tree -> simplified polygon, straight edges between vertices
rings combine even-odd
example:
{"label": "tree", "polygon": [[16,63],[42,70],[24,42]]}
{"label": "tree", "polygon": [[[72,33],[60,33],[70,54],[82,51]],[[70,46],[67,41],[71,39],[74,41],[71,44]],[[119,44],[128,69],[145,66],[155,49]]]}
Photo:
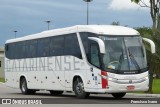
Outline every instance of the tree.
{"label": "tree", "polygon": [[119,23],[121,22],[117,21],[118,22],[114,21],[110,24],[113,25],[117,25],[117,26],[121,24]]}
{"label": "tree", "polygon": [[150,2],[150,6],[147,5],[144,1],[145,0],[130,0],[133,2],[137,3],[137,4],[141,6],[139,7],[145,7],[150,9],[150,13],[152,20],[153,25],[152,26],[153,33],[155,33],[154,36],[157,32],[158,25],[160,24],[159,20],[160,22],[159,9],[160,0],[149,0]]}
{"label": "tree", "polygon": [[[154,40],[156,47],[156,54],[151,57],[150,63],[154,65],[157,61],[160,62],[160,0],[149,0],[150,4],[149,6],[143,1],[145,0],[131,0],[131,1],[136,3],[141,7],[145,7],[150,9],[150,13],[152,20],[152,33],[153,31],[152,39]],[[149,91],[150,92],[152,92],[152,86],[153,76],[153,72],[151,72],[152,69],[150,68],[150,81],[149,88],[150,86]]]}

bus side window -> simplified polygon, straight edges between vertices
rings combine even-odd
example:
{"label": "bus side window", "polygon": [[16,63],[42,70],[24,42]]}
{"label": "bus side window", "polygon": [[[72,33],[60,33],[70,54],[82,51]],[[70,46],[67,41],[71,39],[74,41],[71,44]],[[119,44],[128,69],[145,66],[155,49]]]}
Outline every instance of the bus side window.
{"label": "bus side window", "polygon": [[50,43],[50,56],[59,56],[63,55],[64,43],[64,37],[62,36],[58,36],[56,37],[52,37]]}
{"label": "bus side window", "polygon": [[76,57],[82,59],[82,57],[79,45],[78,40],[76,34],[70,34],[66,36],[65,37],[65,43],[64,48],[65,46],[64,51],[64,55],[71,55]]}
{"label": "bus side window", "polygon": [[40,39],[39,38],[38,43],[37,56],[40,57],[48,57],[49,55],[49,48],[48,44],[50,43],[50,39],[48,38],[42,38],[44,39]]}
{"label": "bus side window", "polygon": [[33,57],[31,58],[37,57],[37,40],[33,40],[30,46],[31,57]]}
{"label": "bus side window", "polygon": [[9,44],[6,44],[5,47],[5,56],[8,58],[10,58],[9,53]]}
{"label": "bus side window", "polygon": [[7,43],[5,46],[5,51],[8,51],[8,47],[9,48]]}
{"label": "bus side window", "polygon": [[32,58],[37,57],[37,40],[30,40],[32,41],[27,41],[26,44],[26,57],[28,58]]}
{"label": "bus side window", "polygon": [[16,50],[16,46],[15,43],[11,43],[10,45],[10,49],[9,53],[10,59],[15,59]]}
{"label": "bus side window", "polygon": [[20,42],[16,43],[16,50],[15,53],[16,51],[15,58],[18,59],[25,58],[25,41]]}

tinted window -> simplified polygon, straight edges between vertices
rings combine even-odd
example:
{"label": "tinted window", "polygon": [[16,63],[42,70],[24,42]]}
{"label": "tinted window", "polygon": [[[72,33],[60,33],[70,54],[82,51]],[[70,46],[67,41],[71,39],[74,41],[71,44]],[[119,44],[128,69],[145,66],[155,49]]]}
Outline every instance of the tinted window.
{"label": "tinted window", "polygon": [[84,48],[85,51],[87,56],[88,56],[89,49],[88,36],[89,38],[88,33],[80,33],[82,41]]}
{"label": "tinted window", "polygon": [[26,57],[25,56],[25,41],[21,42],[15,43],[16,47],[15,51],[16,53],[15,54],[15,58],[18,59]]}
{"label": "tinted window", "polygon": [[16,43],[8,43],[10,44],[6,44],[5,47],[5,54],[8,59],[15,59],[17,55],[15,54],[17,54]]}
{"label": "tinted window", "polygon": [[91,48],[90,53],[90,63],[96,66],[96,67],[100,67],[99,53],[99,50],[98,45],[99,44],[95,43],[93,45],[92,43],[90,50]]}
{"label": "tinted window", "polygon": [[26,41],[26,57],[28,58],[32,58],[37,57],[37,51],[36,53],[37,49],[36,51],[37,47],[37,40],[29,40],[31,41]]}
{"label": "tinted window", "polygon": [[90,61],[90,52],[89,54],[90,50],[90,42],[88,38],[89,37],[96,37],[96,34],[85,32],[81,32],[80,34],[83,45],[86,55],[88,60]]}
{"label": "tinted window", "polygon": [[76,34],[69,34],[71,35],[66,35],[65,38],[65,45],[63,46],[65,46],[64,50],[64,54],[67,55],[71,55],[79,58],[83,58],[82,57],[79,45],[78,40]]}
{"label": "tinted window", "polygon": [[16,58],[15,57],[16,52],[16,48],[15,43],[11,43],[10,45],[9,43],[9,52],[8,50],[9,54],[9,57],[12,59]]}
{"label": "tinted window", "polygon": [[67,35],[63,35],[51,37],[38,39],[33,40],[29,40],[15,43],[6,44],[5,49],[6,57],[10,59],[14,59],[29,58],[43,57],[54,56],[71,55],[80,58],[82,57],[78,41],[77,36],[76,34],[69,34]]}
{"label": "tinted window", "polygon": [[49,56],[49,47],[50,39],[49,38],[45,38],[43,39],[39,39],[38,42],[38,46],[37,57],[45,57]]}
{"label": "tinted window", "polygon": [[6,44],[5,47],[5,54],[7,58],[10,58],[9,53],[9,44]]}
{"label": "tinted window", "polygon": [[59,56],[63,55],[64,45],[64,37],[62,36],[58,36],[56,37],[52,37],[50,43],[50,55],[53,56]]}

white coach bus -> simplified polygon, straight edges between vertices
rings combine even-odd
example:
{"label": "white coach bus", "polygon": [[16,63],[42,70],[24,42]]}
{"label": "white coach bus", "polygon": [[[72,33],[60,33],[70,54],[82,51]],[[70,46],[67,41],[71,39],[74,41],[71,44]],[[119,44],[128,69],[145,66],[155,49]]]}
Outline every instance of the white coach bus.
{"label": "white coach bus", "polygon": [[155,47],[154,43],[150,40],[146,38],[142,38],[139,32],[131,28],[119,26],[107,25],[78,25],[71,27],[65,28],[46,31],[39,33],[19,38],[7,40],[5,44],[5,75],[6,85],[10,87],[16,88],[20,88],[23,94],[33,94],[37,91],[41,90],[45,90],[50,91],[51,94],[56,95],[62,94],[65,91],[74,91],[76,96],[80,98],[85,98],[89,96],[89,94],[96,93],[105,93],[112,94],[116,98],[121,98],[128,92],[143,91],[147,91],[149,87],[149,73],[147,65],[146,54],[143,42],[144,41],[149,43],[151,47],[151,52],[155,54]]}

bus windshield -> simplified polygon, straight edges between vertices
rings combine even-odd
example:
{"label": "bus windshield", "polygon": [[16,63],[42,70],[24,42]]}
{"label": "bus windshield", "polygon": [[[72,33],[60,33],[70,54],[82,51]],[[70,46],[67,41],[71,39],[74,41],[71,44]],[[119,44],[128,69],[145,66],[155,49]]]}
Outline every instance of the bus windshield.
{"label": "bus windshield", "polygon": [[99,36],[104,42],[105,44],[106,52],[103,56],[103,59],[104,69],[109,69],[119,71],[137,71],[142,69],[147,68],[147,64],[145,51],[144,47],[142,43],[142,40],[140,36],[135,36],[129,37],[123,36],[117,37],[103,36]]}

